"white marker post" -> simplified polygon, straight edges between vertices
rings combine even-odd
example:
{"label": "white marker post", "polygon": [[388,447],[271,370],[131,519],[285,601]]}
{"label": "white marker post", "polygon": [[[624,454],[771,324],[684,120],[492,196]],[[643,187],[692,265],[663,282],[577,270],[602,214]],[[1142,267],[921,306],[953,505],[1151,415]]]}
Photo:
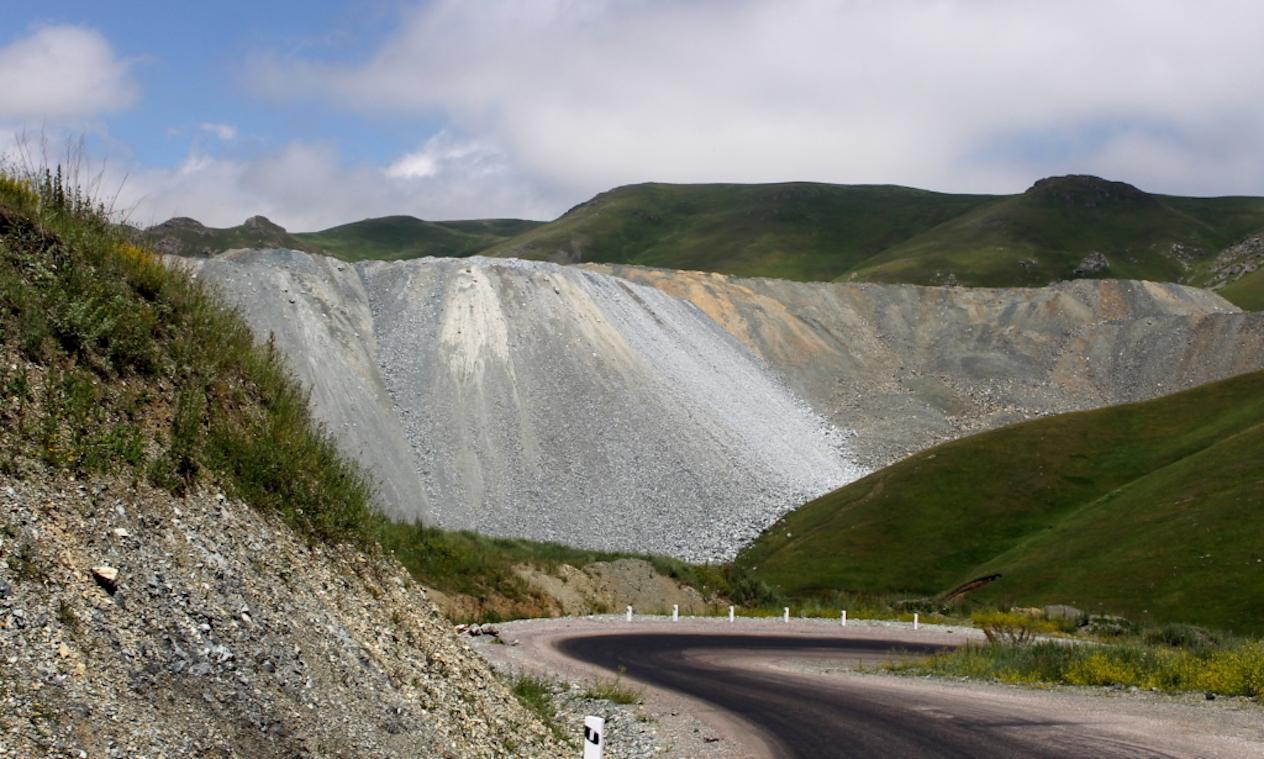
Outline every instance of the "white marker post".
{"label": "white marker post", "polygon": [[790,620],[790,611],[788,607],[783,607],[783,621],[788,624]]}
{"label": "white marker post", "polygon": [[847,626],[847,611],[842,609],[841,614],[841,626]]}
{"label": "white marker post", "polygon": [[626,607],[626,621],[631,623],[633,615],[633,607],[630,605]]}
{"label": "white marker post", "polygon": [[730,623],[734,623],[735,619],[735,607],[730,605],[728,614]]}
{"label": "white marker post", "polygon": [[583,759],[602,759],[604,740],[604,718],[596,716],[585,716],[584,724]]}
{"label": "white marker post", "polygon": [[918,631],[919,627],[919,614],[914,612],[913,619],[913,629]]}
{"label": "white marker post", "polygon": [[679,619],[679,608],[678,604],[674,604],[672,614],[672,621],[676,623]]}

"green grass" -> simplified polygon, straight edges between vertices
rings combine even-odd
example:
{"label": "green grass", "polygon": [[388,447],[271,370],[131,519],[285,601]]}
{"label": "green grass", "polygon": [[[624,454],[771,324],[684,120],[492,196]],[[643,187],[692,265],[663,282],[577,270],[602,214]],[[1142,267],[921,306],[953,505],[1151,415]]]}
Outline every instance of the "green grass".
{"label": "green grass", "polygon": [[1219,294],[1242,309],[1250,311],[1264,311],[1264,268],[1244,276],[1219,290]]}
{"label": "green grass", "polygon": [[944,194],[893,186],[845,186],[800,182],[779,184],[747,185],[720,184],[696,185],[645,184],[622,187],[601,194],[555,220],[490,249],[487,254],[547,260],[609,262],[803,280],[829,280],[888,247],[994,199],[990,196]]}
{"label": "green grass", "polygon": [[510,691],[524,707],[542,720],[559,740],[572,741],[571,735],[558,723],[557,710],[554,704],[554,691],[553,684],[545,678],[528,675],[523,675],[513,679],[510,684]]}
{"label": "green grass", "polygon": [[[1187,198],[1146,194],[1129,186],[1087,177],[1068,177],[1046,182],[1013,196],[955,195],[891,186],[851,186],[803,183],[756,185],[632,185],[605,192],[554,220],[495,246],[487,254],[569,262],[590,261],[804,280],[848,280],[926,284],[955,283],[978,286],[1036,286],[1073,277],[1075,268],[1091,251],[1106,254],[1110,268],[1090,276],[1202,283],[1208,263],[1220,250],[1246,235],[1264,229],[1264,198]],[[1171,254],[1174,245],[1181,246],[1183,260]]]}
{"label": "green grass", "polygon": [[1219,695],[1264,698],[1264,641],[1250,641],[1199,649],[1155,643],[1133,642],[1104,644],[1043,641],[1027,645],[971,645],[918,660],[887,665],[887,669],[897,672],[990,680],[1013,684],[1033,684],[1128,687],[1168,692],[1197,691]]}
{"label": "green grass", "polygon": [[273,347],[257,345],[243,321],[183,273],[165,268],[153,254],[129,243],[104,212],[57,172],[23,178],[10,171],[0,175],[0,374],[10,401],[0,411],[0,469],[17,477],[30,466],[47,466],[75,473],[124,472],[181,494],[199,481],[210,481],[261,509],[278,512],[298,529],[330,540],[367,540],[375,522],[368,479],[338,455],[331,439],[310,416],[306,391],[290,377]]}
{"label": "green grass", "polygon": [[319,252],[317,248],[290,234],[283,228],[262,217],[255,217],[236,227],[219,228],[207,227],[192,219],[182,218],[173,219],[142,231],[133,229],[130,233],[138,244],[145,247],[151,247],[164,253],[191,256],[213,255],[230,249],[247,248],[280,248]]}
{"label": "green grass", "polygon": [[[1073,277],[1076,266],[1091,252],[1101,252],[1109,259],[1109,268],[1090,276],[1194,282],[1210,258],[1246,233],[1264,228],[1264,198],[1182,198],[1147,194],[1126,185],[1083,177],[1058,179],[967,213],[888,249],[846,274],[862,280],[938,284],[949,273],[963,285],[1006,286],[1035,286]],[[1173,245],[1182,246],[1188,259],[1185,263],[1170,255]]]}
{"label": "green grass", "polygon": [[376,539],[423,583],[447,592],[456,592],[482,598],[494,593],[512,601],[531,601],[532,593],[527,584],[512,571],[515,565],[525,564],[550,572],[563,563],[578,567],[601,561],[611,561],[623,558],[635,558],[647,560],[661,573],[697,589],[705,595],[716,593],[728,597],[734,584],[741,582],[744,576],[732,568],[709,565],[693,565],[666,557],[616,552],[595,551],[521,539],[494,538],[467,531],[448,531],[417,524],[392,523],[383,521],[375,530]]}
{"label": "green grass", "polygon": [[393,216],[363,220],[316,232],[294,234],[295,238],[311,249],[322,251],[348,262],[367,260],[396,260],[428,256],[441,257],[464,257],[480,252],[514,235],[525,232],[537,226],[539,222],[512,219],[430,222],[408,216]]}
{"label": "green grass", "polygon": [[582,693],[584,698],[609,701],[615,704],[622,705],[640,704],[643,699],[643,690],[626,685],[623,679],[626,669],[621,666],[618,673],[613,678],[601,678],[591,681]]}
{"label": "green grass", "polygon": [[969,595],[974,602],[1001,606],[1069,603],[1089,611],[1119,613],[1146,622],[1180,621],[1245,632],[1264,631],[1264,468],[1264,374],[1258,371],[1148,402],[1046,418],[962,439],[922,452],[797,509],[775,524],[739,555],[737,565],[787,596],[802,598],[856,589],[872,593],[939,594],[974,578],[1000,573],[1003,578]]}

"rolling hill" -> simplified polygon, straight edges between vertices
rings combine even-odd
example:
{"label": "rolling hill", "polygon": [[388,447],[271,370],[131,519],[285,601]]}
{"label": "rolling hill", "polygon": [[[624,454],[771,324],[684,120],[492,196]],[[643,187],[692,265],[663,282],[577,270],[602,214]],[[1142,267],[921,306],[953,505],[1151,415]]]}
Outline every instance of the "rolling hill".
{"label": "rolling hill", "polygon": [[845,275],[853,279],[931,284],[949,281],[972,285],[1007,286],[1037,286],[1059,279],[1088,276],[1199,283],[1211,257],[1244,235],[1264,228],[1264,200],[1252,198],[1182,198],[1151,195],[1127,184],[1083,176],[1042,179],[1023,194],[1001,199],[894,246]]}
{"label": "rolling hill", "polygon": [[737,563],[790,594],[808,595],[836,589],[937,594],[975,578],[1001,573],[1002,577],[970,597],[1026,605],[1067,603],[1092,611],[1123,613],[1140,620],[1188,622],[1257,633],[1264,629],[1264,469],[1264,372],[1253,372],[1150,401],[1040,419],[954,441],[929,449],[807,504],[783,518],[740,554]]}
{"label": "rolling hill", "polygon": [[512,219],[463,220],[432,222],[409,216],[393,216],[367,219],[315,232],[291,233],[262,216],[256,216],[235,227],[221,228],[207,227],[191,218],[175,218],[136,233],[139,242],[166,254],[205,257],[232,249],[276,248],[326,254],[349,262],[365,260],[395,260],[429,256],[442,257],[462,257],[471,255],[506,239],[538,226],[540,222]]}
{"label": "rolling hill", "polygon": [[308,246],[308,250],[322,251],[345,261],[378,260],[396,260],[429,256],[440,257],[462,257],[474,254],[506,239],[538,226],[540,222],[511,219],[502,219],[432,222],[409,216],[391,216],[369,219],[338,226],[318,232],[300,233],[293,235]]}
{"label": "rolling hill", "polygon": [[945,194],[894,186],[850,186],[795,182],[780,184],[731,184],[677,185],[652,183],[618,187],[574,208],[556,220],[489,249],[485,255],[565,262],[619,263],[809,281],[831,280],[890,247],[994,200],[994,196]]}
{"label": "rolling hill", "polygon": [[631,185],[603,193],[552,221],[488,249],[484,254],[566,262],[616,263],[806,281],[827,280],[1008,287],[1041,285],[1081,277],[1140,279],[1202,285],[1225,283],[1216,271],[1218,255],[1247,236],[1264,230],[1264,197],[1189,198],[1149,194],[1130,185],[1089,176],[1043,178],[1021,195],[1003,196],[944,194],[893,186],[853,186],[801,183],[761,185]]}

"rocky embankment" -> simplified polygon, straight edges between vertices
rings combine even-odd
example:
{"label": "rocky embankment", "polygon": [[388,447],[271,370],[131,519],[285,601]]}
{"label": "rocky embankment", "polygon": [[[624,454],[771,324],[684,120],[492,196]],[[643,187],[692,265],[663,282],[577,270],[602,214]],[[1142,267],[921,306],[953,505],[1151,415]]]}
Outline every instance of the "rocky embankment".
{"label": "rocky embankment", "polygon": [[547,728],[523,708],[435,610],[422,590],[394,560],[302,541],[283,523],[216,494],[202,493],[181,499],[121,480],[34,476],[0,484],[0,697],[0,756],[18,758],[52,756],[127,757],[221,756],[228,757],[558,757],[574,751],[557,743]]}
{"label": "rocky embankment", "polygon": [[311,390],[315,408],[348,454],[364,462],[381,483],[383,506],[395,518],[420,518],[431,524],[601,548],[659,552],[694,560],[726,559],[782,513],[863,473],[946,439],[1040,415],[1144,399],[1264,366],[1264,314],[1244,314],[1208,290],[1144,282],[1082,280],[1038,289],[933,288],[898,285],[807,283],[617,266],[574,267],[499,259],[427,259],[349,264],[293,251],[251,249],[190,263],[240,308],[258,334],[271,335]]}

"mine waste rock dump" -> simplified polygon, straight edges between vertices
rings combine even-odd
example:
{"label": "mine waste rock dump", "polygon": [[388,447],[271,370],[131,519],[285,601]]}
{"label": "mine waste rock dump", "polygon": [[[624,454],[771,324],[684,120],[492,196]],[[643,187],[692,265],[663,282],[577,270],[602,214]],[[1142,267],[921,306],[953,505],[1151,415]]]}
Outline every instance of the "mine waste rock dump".
{"label": "mine waste rock dump", "polygon": [[806,283],[618,266],[575,267],[510,259],[422,259],[352,264],[295,250],[234,250],[210,259],[179,259],[240,309],[260,338],[272,340],[312,392],[313,407],[346,453],[363,463],[379,483],[381,508],[398,520],[597,548],[663,553],[690,560],[725,560],[782,514],[808,500],[934,443],[1039,415],[1143,399],[1264,366],[1264,314],[1244,313],[1211,292],[1178,285],[1122,281],[1078,281],[1037,289],[932,288],[900,285]]}

